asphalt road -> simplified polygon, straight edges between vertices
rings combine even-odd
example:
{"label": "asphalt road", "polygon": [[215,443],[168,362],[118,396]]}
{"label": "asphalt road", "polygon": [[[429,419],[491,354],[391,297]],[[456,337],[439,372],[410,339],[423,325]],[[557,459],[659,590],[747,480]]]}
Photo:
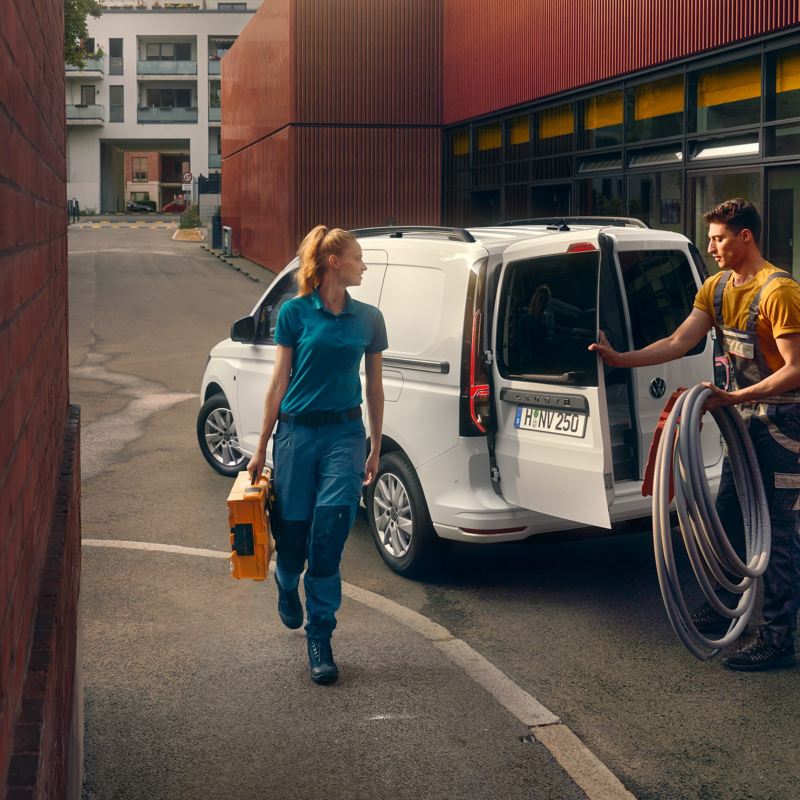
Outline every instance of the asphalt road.
{"label": "asphalt road", "polygon": [[[302,637],[275,626],[273,586],[236,584],[224,575],[225,562],[166,553],[85,547],[82,584],[86,710],[86,797],[318,797],[327,790],[329,797],[583,797],[542,747],[523,741],[519,723],[418,638],[346,600],[335,645],[344,680],[334,693],[321,695],[306,677]],[[798,670],[752,675],[725,672],[718,663],[700,664],[680,647],[661,608],[648,531],[624,536],[485,546],[457,546],[437,574],[423,584],[396,577],[381,562],[362,519],[348,540],[342,570],[344,581],[384,596],[448,628],[561,718],[639,799],[796,800],[800,783]],[[225,550],[225,499],[231,482],[209,469],[198,452],[194,430],[199,385],[208,349],[228,333],[230,322],[248,312],[263,289],[192,244],[173,243],[164,230],[71,230],[70,235],[70,348],[72,401],[82,405],[83,537]],[[236,779],[238,789],[218,794],[216,788]]]}

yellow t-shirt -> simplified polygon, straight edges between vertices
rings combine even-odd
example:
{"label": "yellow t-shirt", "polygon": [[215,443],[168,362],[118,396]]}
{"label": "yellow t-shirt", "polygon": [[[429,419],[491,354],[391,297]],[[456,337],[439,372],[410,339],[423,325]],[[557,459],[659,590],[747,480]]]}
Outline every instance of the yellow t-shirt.
{"label": "yellow t-shirt", "polygon": [[[759,346],[770,370],[775,371],[785,365],[774,340],[778,337],[787,334],[800,333],[800,285],[795,280],[779,278],[770,282],[760,300],[756,330]],[[744,331],[748,319],[750,304],[768,276],[780,269],[765,261],[764,267],[755,275],[754,279],[738,287],[733,284],[733,275],[728,281],[723,293],[722,316],[725,325]],[[713,299],[717,284],[724,272],[719,272],[706,280],[696,295],[694,306],[714,318]]]}

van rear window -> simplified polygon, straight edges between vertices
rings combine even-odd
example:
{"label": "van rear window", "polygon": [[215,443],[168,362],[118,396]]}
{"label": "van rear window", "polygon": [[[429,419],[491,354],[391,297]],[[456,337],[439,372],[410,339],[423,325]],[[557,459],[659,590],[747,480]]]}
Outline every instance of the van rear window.
{"label": "van rear window", "polygon": [[[622,273],[631,321],[634,348],[639,349],[672,334],[691,312],[698,287],[686,255],[681,250],[638,250],[617,252]],[[704,337],[687,355],[693,355],[704,351],[706,342]]]}
{"label": "van rear window", "polygon": [[599,253],[595,251],[554,255],[512,262],[508,265],[501,290],[498,323],[498,367],[504,377],[523,380],[588,386],[597,384],[596,356],[586,348],[596,339]]}

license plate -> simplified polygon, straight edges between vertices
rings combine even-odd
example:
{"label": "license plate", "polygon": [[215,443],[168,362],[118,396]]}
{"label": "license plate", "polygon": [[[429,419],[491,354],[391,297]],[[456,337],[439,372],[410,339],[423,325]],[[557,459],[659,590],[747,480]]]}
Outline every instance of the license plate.
{"label": "license plate", "polygon": [[584,437],[587,423],[588,415],[570,411],[538,408],[518,405],[514,425],[519,429],[569,436],[580,438]]}

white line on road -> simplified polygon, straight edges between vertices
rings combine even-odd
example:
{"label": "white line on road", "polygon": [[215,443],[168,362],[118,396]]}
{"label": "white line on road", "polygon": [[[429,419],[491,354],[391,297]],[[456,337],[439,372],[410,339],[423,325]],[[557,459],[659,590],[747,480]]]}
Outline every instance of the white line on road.
{"label": "white line on road", "polygon": [[[531,730],[536,739],[546,748],[590,800],[636,800],[621,782],[577,736],[568,726],[484,657],[464,641],[454,637],[448,630],[422,615],[374,592],[343,582],[342,591],[345,596],[389,616],[427,639],[443,654],[490,694],[514,716]],[[82,546],[163,552],[219,559],[228,557],[230,553],[215,550],[149,542],[99,539],[83,539]]]}

